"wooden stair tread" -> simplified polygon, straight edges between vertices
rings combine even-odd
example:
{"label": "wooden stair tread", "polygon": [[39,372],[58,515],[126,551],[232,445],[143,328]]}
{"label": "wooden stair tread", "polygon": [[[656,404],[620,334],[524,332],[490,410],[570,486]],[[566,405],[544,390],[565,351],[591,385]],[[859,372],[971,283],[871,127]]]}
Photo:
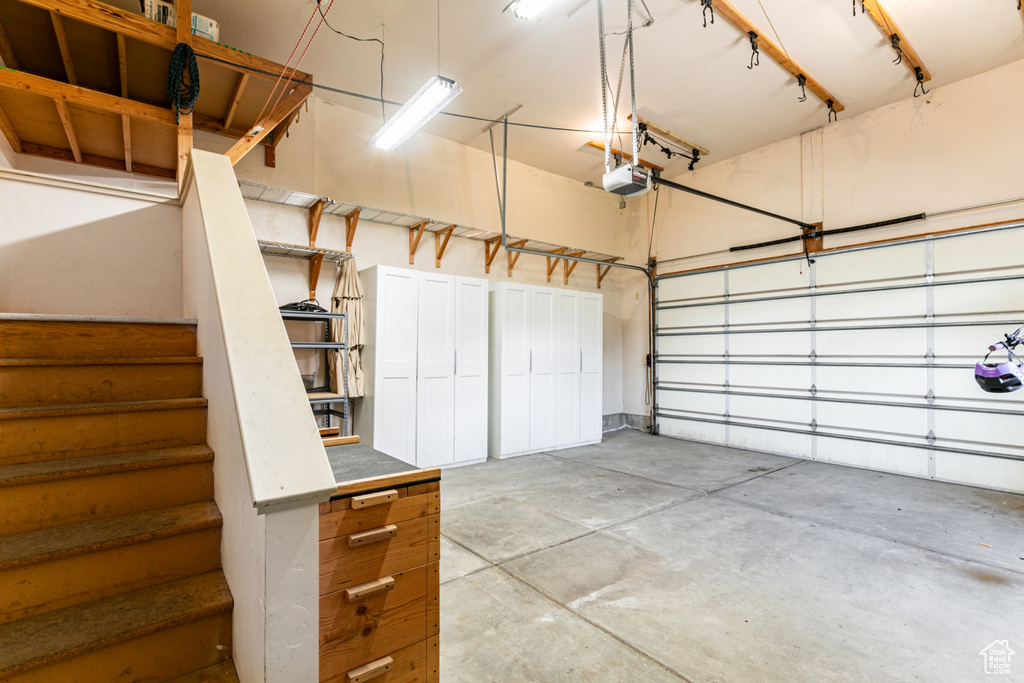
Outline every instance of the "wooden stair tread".
{"label": "wooden stair tread", "polygon": [[30,320],[0,320],[0,357],[11,358],[40,357],[90,357],[175,355],[186,356],[196,355],[196,336],[190,324],[133,322]]}
{"label": "wooden stair tread", "polygon": [[179,677],[170,680],[166,683],[240,683],[232,659],[228,659],[219,663]]}
{"label": "wooden stair tread", "polygon": [[167,628],[191,622],[231,610],[233,603],[223,572],[218,570],[19,620],[0,626],[0,677],[9,676]]}
{"label": "wooden stair tread", "polygon": [[208,446],[198,445],[92,456],[0,466],[0,487],[66,479],[156,468],[198,462],[213,461],[213,452]]}
{"label": "wooden stair tread", "polygon": [[134,401],[111,403],[101,403],[48,406],[40,406],[0,409],[0,420],[8,420],[30,418],[41,418],[65,416],[134,412],[173,409],[194,408],[206,407],[208,401],[204,398],[181,398],[144,401]]}
{"label": "wooden stair tread", "polygon": [[95,358],[0,358],[0,367],[41,366],[92,365],[137,365],[202,364],[202,356],[171,356],[169,357],[117,357]]}
{"label": "wooden stair tread", "polygon": [[82,522],[0,536],[0,571],[16,567],[178,535],[221,526],[222,519],[215,502],[210,501]]}

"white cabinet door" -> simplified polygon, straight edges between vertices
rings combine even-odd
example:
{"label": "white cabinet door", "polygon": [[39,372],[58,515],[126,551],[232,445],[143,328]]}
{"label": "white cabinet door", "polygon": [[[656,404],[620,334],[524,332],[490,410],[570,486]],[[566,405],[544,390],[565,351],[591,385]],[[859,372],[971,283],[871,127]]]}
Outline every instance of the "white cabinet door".
{"label": "white cabinet door", "polygon": [[455,463],[487,458],[488,393],[488,281],[474,278],[455,277],[455,378],[454,415]]}
{"label": "white cabinet door", "polygon": [[530,413],[529,436],[529,449],[533,451],[554,448],[556,444],[556,327],[557,290],[541,287],[531,287],[531,364],[529,405]]}
{"label": "white cabinet door", "polygon": [[454,463],[455,349],[455,277],[437,274],[419,274],[418,368],[416,462],[417,467],[431,467]]}
{"label": "white cabinet door", "polygon": [[501,358],[501,454],[522,453],[530,448],[530,343],[531,299],[529,286],[507,283],[499,289],[500,305],[497,314],[501,316],[500,326],[502,330]]}
{"label": "white cabinet door", "polygon": [[578,292],[556,290],[556,376],[555,399],[556,429],[556,447],[564,447],[580,443],[580,382],[582,362],[580,338],[580,296]]}
{"label": "white cabinet door", "polygon": [[581,293],[581,346],[582,350],[581,391],[581,419],[580,442],[599,442],[602,437],[603,391],[602,371],[603,361],[602,332],[603,328],[602,295],[593,293]]}
{"label": "white cabinet door", "polygon": [[412,464],[416,463],[417,349],[417,321],[418,297],[416,272],[379,268],[377,281],[376,366],[374,405],[373,447],[377,450]]}

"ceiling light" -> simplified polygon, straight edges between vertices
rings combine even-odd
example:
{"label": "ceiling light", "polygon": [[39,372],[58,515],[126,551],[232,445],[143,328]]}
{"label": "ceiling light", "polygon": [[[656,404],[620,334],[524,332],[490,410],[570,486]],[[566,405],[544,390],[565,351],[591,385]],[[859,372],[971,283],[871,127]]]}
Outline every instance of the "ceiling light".
{"label": "ceiling light", "polygon": [[374,136],[371,141],[377,148],[391,151],[403,143],[460,94],[463,90],[455,81],[436,75],[428,81]]}
{"label": "ceiling light", "polygon": [[528,20],[537,18],[545,13],[561,1],[559,0],[514,0],[506,9],[511,9],[514,15],[519,18]]}

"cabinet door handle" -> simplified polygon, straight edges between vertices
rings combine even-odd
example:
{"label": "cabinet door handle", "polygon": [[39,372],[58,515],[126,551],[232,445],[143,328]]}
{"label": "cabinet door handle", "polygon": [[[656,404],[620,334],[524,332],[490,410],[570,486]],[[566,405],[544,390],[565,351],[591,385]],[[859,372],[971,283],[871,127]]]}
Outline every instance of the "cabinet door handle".
{"label": "cabinet door handle", "polygon": [[386,526],[377,528],[362,532],[351,534],[348,538],[348,544],[350,548],[355,548],[387,540],[393,537],[397,534],[397,525],[388,525]]}
{"label": "cabinet door handle", "polygon": [[387,576],[378,579],[345,589],[344,594],[346,600],[350,602],[369,597],[393,589],[395,584],[395,579],[391,576]]}
{"label": "cabinet door handle", "polygon": [[362,683],[382,675],[392,670],[394,665],[393,657],[387,656],[383,658],[351,670],[347,674],[348,683]]}
{"label": "cabinet door handle", "polygon": [[378,505],[387,504],[398,500],[398,490],[387,490],[378,492],[356,496],[351,499],[351,504],[352,508],[363,508]]}

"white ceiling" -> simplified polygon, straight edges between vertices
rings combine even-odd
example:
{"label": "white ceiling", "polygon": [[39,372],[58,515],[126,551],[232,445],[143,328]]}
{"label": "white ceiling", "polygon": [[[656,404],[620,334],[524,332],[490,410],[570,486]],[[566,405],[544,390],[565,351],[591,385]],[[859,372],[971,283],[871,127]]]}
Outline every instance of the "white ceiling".
{"label": "white ceiling", "polygon": [[[637,106],[640,115],[710,150],[712,163],[827,124],[826,107],[812,95],[800,104],[795,80],[763,53],[760,67],[749,71],[750,41],[722,17],[703,29],[699,0],[646,0],[655,20],[652,26],[635,32]],[[440,73],[461,83],[465,91],[448,109],[455,113],[497,118],[517,104],[523,105],[511,120],[524,123],[599,130],[601,110],[596,1],[567,16],[582,0],[564,0],[541,21],[527,22],[502,11],[508,0],[440,0]],[[852,17],[851,0],[732,0],[734,6],[846,106],[842,119],[912,96],[915,81],[906,66],[892,64],[894,53],[872,19],[859,11]],[[1015,0],[881,0],[932,74],[931,89],[1024,58],[1024,22]],[[437,71],[437,0],[336,0],[327,17],[333,26],[356,36],[386,39],[385,98],[403,102]],[[220,21],[223,43],[284,63],[315,7],[314,0],[193,0],[194,10]],[[510,158],[581,181],[599,181],[603,168],[603,154],[584,145],[602,135],[517,128],[510,131]],[[346,40],[322,28],[301,65],[318,83],[369,95],[379,94],[379,45]],[[490,151],[490,143],[481,123],[442,115],[426,128],[433,134]],[[624,30],[627,0],[605,0],[606,31]],[[380,104],[318,90],[316,95],[379,116]],[[649,146],[641,157],[667,167],[667,177],[686,171],[687,160],[671,161]],[[622,36],[608,36],[609,71],[614,85],[622,52]],[[628,97],[620,105],[620,126],[627,131]]]}

